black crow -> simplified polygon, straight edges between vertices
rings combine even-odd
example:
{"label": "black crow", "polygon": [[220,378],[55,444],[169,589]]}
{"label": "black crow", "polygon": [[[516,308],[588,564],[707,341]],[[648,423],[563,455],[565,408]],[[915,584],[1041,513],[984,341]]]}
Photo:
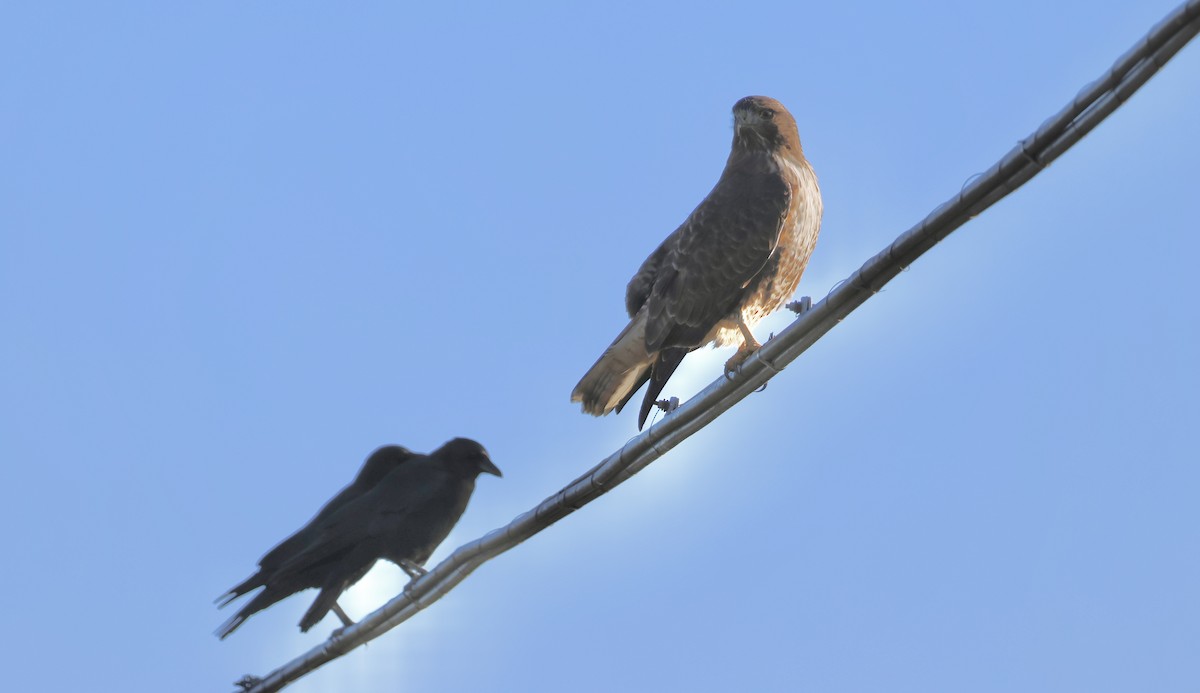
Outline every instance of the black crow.
{"label": "black crow", "polygon": [[263,585],[264,589],[216,631],[223,640],[251,615],[305,588],[317,587],[322,590],[299,624],[302,631],[307,631],[333,609],[340,594],[364,576],[380,557],[393,561],[413,577],[424,571],[420,568],[460,518],[473,491],[476,477],[484,471],[501,477],[501,472],[491,461],[484,447],[474,441],[457,437],[429,455],[411,454],[370,488],[323,513],[265,557],[258,575],[234,588],[229,594],[242,594],[244,585]]}
{"label": "black crow", "polygon": [[217,603],[221,608],[239,597],[266,584],[273,572],[307,545],[321,521],[348,502],[374,487],[381,479],[402,463],[415,455],[403,446],[389,445],[378,448],[368,457],[355,479],[324,505],[316,515],[306,525],[283,541],[259,560],[259,571],[218,598]]}

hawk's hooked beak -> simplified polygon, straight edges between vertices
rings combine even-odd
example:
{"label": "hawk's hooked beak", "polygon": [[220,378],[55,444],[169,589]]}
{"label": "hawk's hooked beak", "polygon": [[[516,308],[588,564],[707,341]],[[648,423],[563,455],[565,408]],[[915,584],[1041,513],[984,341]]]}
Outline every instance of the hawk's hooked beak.
{"label": "hawk's hooked beak", "polygon": [[486,458],[481,462],[480,467],[481,471],[503,478],[502,471],[489,459]]}
{"label": "hawk's hooked beak", "polygon": [[755,128],[755,124],[749,116],[743,113],[735,114],[734,128],[739,137],[757,136],[757,132]]}

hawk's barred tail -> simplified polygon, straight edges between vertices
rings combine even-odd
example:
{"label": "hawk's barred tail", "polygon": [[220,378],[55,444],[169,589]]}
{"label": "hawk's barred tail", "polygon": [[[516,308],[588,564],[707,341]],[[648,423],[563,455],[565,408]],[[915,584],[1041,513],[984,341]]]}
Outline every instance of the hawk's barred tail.
{"label": "hawk's barred tail", "polygon": [[596,416],[606,415],[615,409],[619,410],[647,378],[647,374],[655,359],[646,351],[645,340],[646,314],[639,312],[574,388],[571,398],[573,402],[582,402],[583,412]]}
{"label": "hawk's barred tail", "polygon": [[638,390],[650,380],[652,367],[647,367],[642,371],[641,375],[635,384],[630,388],[625,396],[617,405],[614,409],[615,413],[619,414]]}

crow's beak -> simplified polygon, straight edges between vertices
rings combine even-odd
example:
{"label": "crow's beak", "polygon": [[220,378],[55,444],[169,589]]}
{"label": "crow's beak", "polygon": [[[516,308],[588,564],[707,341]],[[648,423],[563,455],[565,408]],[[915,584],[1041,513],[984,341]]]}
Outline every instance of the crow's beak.
{"label": "crow's beak", "polygon": [[494,475],[498,477],[503,477],[501,470],[493,463],[488,459],[485,458],[480,465],[481,471]]}

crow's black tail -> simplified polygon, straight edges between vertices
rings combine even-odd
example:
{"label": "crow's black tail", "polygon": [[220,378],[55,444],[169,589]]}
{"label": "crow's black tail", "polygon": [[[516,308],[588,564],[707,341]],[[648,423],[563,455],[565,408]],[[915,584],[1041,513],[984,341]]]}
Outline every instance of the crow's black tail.
{"label": "crow's black tail", "polygon": [[289,596],[292,593],[275,591],[269,587],[257,595],[232,617],[219,627],[215,633],[219,638],[223,640],[240,626],[250,616],[264,609]]}
{"label": "crow's black tail", "polygon": [[261,569],[256,573],[217,598],[215,602],[220,609],[241,596],[266,584],[266,577]]}
{"label": "crow's black tail", "polygon": [[306,632],[323,619],[333,607],[345,586],[343,582],[335,586],[327,586],[321,589],[319,594],[301,620],[299,625],[302,632]]}

